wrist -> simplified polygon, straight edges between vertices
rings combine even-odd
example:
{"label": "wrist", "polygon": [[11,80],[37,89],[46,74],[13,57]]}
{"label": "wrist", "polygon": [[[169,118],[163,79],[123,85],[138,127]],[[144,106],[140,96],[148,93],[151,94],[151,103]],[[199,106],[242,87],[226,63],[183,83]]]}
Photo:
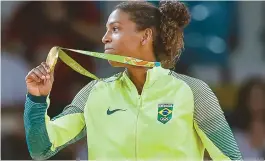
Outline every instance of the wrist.
{"label": "wrist", "polygon": [[49,96],[39,96],[33,95],[29,93],[27,93],[27,97],[32,101],[36,103],[46,103],[47,97]]}

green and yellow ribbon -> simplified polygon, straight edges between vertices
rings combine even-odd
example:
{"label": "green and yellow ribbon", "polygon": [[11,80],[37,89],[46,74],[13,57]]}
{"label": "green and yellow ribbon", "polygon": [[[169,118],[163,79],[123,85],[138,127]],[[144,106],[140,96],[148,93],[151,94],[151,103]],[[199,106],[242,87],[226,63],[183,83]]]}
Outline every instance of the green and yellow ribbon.
{"label": "green and yellow ribbon", "polygon": [[99,80],[100,78],[89,72],[85,69],[79,64],[64,52],[63,50],[73,51],[74,52],[82,54],[99,58],[103,59],[122,63],[136,66],[147,67],[152,67],[161,66],[161,62],[151,62],[138,59],[135,58],[122,56],[118,55],[108,54],[96,52],[85,51],[81,50],[71,49],[59,47],[53,47],[50,51],[47,57],[46,62],[53,71],[54,69],[58,59],[59,58],[67,65],[77,72],[83,75],[94,79]]}

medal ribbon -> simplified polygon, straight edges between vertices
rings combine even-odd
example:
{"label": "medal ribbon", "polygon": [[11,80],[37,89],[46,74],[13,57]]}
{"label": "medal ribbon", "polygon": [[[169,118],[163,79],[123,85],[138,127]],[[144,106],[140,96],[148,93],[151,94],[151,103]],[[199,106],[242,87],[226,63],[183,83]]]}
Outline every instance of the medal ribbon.
{"label": "medal ribbon", "polygon": [[78,53],[85,55],[92,56],[94,57],[112,61],[118,62],[131,65],[145,67],[156,67],[161,66],[161,63],[159,62],[151,62],[138,59],[130,57],[121,56],[119,55],[107,54],[103,53],[86,51],[80,50],[72,49],[57,47],[53,47],[50,51],[49,53],[46,61],[49,66],[50,66],[51,70],[54,70],[58,57],[59,58],[67,65],[77,72],[83,75],[97,80],[101,79],[99,78],[85,69],[73,59],[64,52],[64,50],[66,50]]}

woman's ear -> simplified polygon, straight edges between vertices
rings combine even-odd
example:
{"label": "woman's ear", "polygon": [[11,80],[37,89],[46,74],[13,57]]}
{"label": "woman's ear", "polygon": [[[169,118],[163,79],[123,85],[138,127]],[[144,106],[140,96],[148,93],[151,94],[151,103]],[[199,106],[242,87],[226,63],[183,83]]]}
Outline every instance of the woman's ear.
{"label": "woman's ear", "polygon": [[144,30],[143,36],[141,41],[141,45],[145,45],[152,41],[153,32],[152,29],[148,28]]}

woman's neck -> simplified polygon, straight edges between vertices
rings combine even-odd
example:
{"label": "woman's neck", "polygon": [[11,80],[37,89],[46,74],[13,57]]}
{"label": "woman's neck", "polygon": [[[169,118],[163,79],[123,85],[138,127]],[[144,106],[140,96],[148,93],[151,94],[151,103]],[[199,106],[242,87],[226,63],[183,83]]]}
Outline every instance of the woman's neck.
{"label": "woman's neck", "polygon": [[142,67],[129,67],[131,68],[127,68],[128,72],[128,75],[130,79],[133,83],[135,86],[137,90],[139,95],[141,95],[143,87],[145,83],[147,75],[147,69]]}
{"label": "woman's neck", "polygon": [[[148,68],[142,67],[133,66],[129,66],[127,67],[128,75],[130,79],[133,83],[135,86],[137,90],[139,95],[141,95],[143,88],[144,85],[146,81],[147,73]],[[141,55],[142,55],[146,56],[141,58],[141,59],[147,61],[153,62],[156,61],[155,55],[154,52],[149,50],[152,47],[148,46],[150,47],[144,48],[140,51]]]}

